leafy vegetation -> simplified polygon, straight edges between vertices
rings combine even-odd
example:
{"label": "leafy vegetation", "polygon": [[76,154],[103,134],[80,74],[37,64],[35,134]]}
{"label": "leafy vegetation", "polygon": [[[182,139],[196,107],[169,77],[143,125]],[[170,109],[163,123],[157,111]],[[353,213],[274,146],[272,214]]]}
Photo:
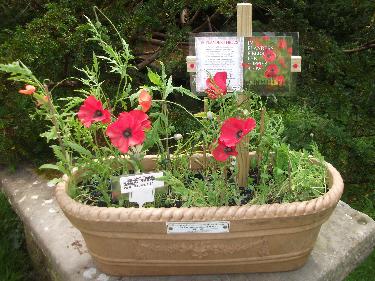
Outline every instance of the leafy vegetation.
{"label": "leafy vegetation", "polygon": [[[86,66],[79,70],[85,75],[80,80],[84,87],[77,90],[83,97],[78,95],[58,99],[63,103],[58,107],[54,102],[54,90],[41,83],[25,65],[17,61],[10,64],[0,64],[0,70],[9,74],[9,80],[23,82],[37,104],[36,113],[51,123],[49,129],[41,135],[48,140],[57,142],[50,145],[58,161],[56,164],[44,164],[39,168],[57,170],[72,177],[68,191],[71,197],[87,204],[103,206],[130,206],[127,196],[121,196],[121,200],[114,200],[109,179],[115,175],[143,172],[143,158],[153,149],[158,153],[159,168],[165,172],[163,178],[167,184],[166,194],[153,204],[147,204],[153,207],[175,206],[174,202],[187,207],[277,203],[309,200],[326,193],[326,170],[323,164],[323,159],[315,145],[313,156],[317,162],[314,166],[307,151],[298,152],[292,150],[282,140],[284,128],[281,116],[275,113],[268,114],[260,97],[247,91],[240,103],[236,93],[226,93],[226,73],[222,72],[218,77],[225,79],[221,91],[217,85],[210,90],[210,99],[204,98],[205,111],[194,114],[183,106],[169,99],[176,92],[201,102],[201,99],[185,88],[173,86],[172,76],[168,77],[164,64],[161,62],[161,75],[148,68],[148,75],[151,85],[144,86],[137,92],[132,95],[132,78],[127,72],[135,66],[129,63],[133,56],[126,42],[114,27],[122,47],[118,50],[106,41],[106,33],[99,21],[93,22],[87,18],[89,29],[92,35],[89,39],[98,43],[103,54],[98,55],[94,53],[92,66]],[[184,111],[198,127],[194,130],[187,133],[188,140],[180,140],[184,137],[170,123],[169,113],[172,106]],[[236,149],[242,149],[247,153],[252,150],[256,150],[257,154],[254,164],[254,178],[247,180],[249,171],[245,171],[245,180],[241,181]],[[119,80],[116,93],[111,95],[103,84],[99,69],[104,62],[109,68],[109,72],[117,75]],[[146,112],[151,109],[152,128],[147,114],[140,110],[125,111],[133,106],[143,92],[150,100]],[[202,154],[204,158],[196,160],[204,162],[198,170],[191,171],[190,166],[196,153]],[[73,167],[81,170],[81,181],[73,180],[72,173]],[[177,132],[179,136],[174,149],[170,144],[172,134]],[[250,137],[254,139],[250,143],[241,139],[254,129]],[[137,141],[135,135],[143,135],[142,141]],[[161,98],[152,98],[150,93]],[[111,116],[115,117],[120,114],[115,122]],[[139,130],[150,129],[147,133]],[[88,105],[95,102],[94,108]],[[78,114],[74,113],[80,105]],[[257,121],[250,116],[258,117]],[[200,178],[194,177],[197,172]],[[144,108],[139,103],[139,109]]]}
{"label": "leafy vegetation", "polygon": [[[329,3],[322,1],[298,1],[276,2],[268,0],[253,1],[254,17],[253,27],[255,31],[300,31],[300,53],[303,58],[303,70],[299,77],[295,95],[280,99],[273,105],[284,117],[288,141],[295,148],[306,148],[310,145],[311,135],[328,161],[333,163],[344,176],[346,183],[363,185],[374,183],[374,117],[374,85],[373,81],[374,63],[373,42],[375,35],[372,1],[356,1],[340,0]],[[173,72],[175,81],[187,85],[184,61],[188,32],[210,31],[210,26],[215,31],[235,31],[235,1],[196,1],[189,3],[182,1],[166,1],[155,0],[140,4],[136,1],[118,1],[107,5],[99,1],[58,1],[51,3],[41,0],[35,0],[24,9],[21,0],[3,4],[3,19],[0,25],[0,62],[4,63],[19,60],[30,66],[36,76],[49,79],[52,86],[58,81],[81,74],[74,66],[81,67],[92,58],[92,52],[98,53],[98,48],[87,39],[89,35],[87,23],[83,15],[95,19],[94,4],[104,11],[135,52],[134,62],[141,70],[133,74],[135,85],[144,83],[147,78],[144,70],[154,50],[158,50],[154,58],[160,57],[166,64],[167,71]],[[38,135],[46,129],[37,122],[32,122],[26,117],[33,109],[34,104],[14,93],[20,84],[6,82],[3,75],[0,91],[1,104],[6,105],[0,108],[0,126],[3,132],[0,136],[1,162],[14,165],[21,159],[35,159],[35,155],[48,157],[44,142]],[[68,79],[57,92],[62,97],[69,95],[77,83]],[[110,69],[101,69],[108,87],[112,85]],[[118,36],[112,32],[105,38],[115,43],[116,48],[121,46],[121,42],[111,40]],[[112,29],[108,24],[102,24],[101,29]],[[188,106],[198,106],[189,102]],[[179,115],[171,112],[172,117]],[[210,16],[210,25],[206,16]]]}
{"label": "leafy vegetation", "polygon": [[[375,135],[374,104],[375,86],[373,82],[374,64],[374,6],[372,0],[356,1],[342,0],[330,1],[287,1],[253,0],[254,31],[300,31],[300,53],[303,58],[302,72],[299,76],[295,94],[285,98],[279,98],[276,102],[269,100],[267,105],[283,116],[287,141],[295,149],[308,148],[314,140],[327,161],[332,163],[341,173],[345,181],[344,199],[355,207],[369,214],[373,214],[375,197],[375,160],[374,153]],[[37,77],[50,78],[49,85],[54,86],[57,81],[81,74],[73,65],[80,67],[92,59],[92,52],[98,53],[98,49],[87,39],[89,35],[84,15],[95,18],[92,6],[96,5],[105,12],[136,53],[134,61],[141,70],[134,73],[134,85],[143,84],[147,77],[145,70],[147,58],[153,55],[167,62],[166,71],[173,74],[176,82],[187,85],[184,61],[188,31],[235,31],[235,0],[169,1],[115,1],[110,3],[101,1],[53,1],[35,0],[30,2],[6,0],[1,3],[0,42],[0,63],[6,63],[19,60],[30,66]],[[46,149],[46,142],[38,135],[46,129],[37,115],[32,122],[27,115],[34,111],[35,103],[15,93],[23,85],[7,82],[5,75],[1,75],[0,90],[0,162],[12,166],[16,165],[19,161],[30,160],[40,163],[51,157],[52,151]],[[183,112],[172,110],[170,114],[172,124],[181,126],[180,133],[193,125]],[[71,95],[76,83],[67,79],[56,92],[62,98]],[[108,69],[100,69],[108,78],[105,83],[108,87],[113,86]],[[189,16],[184,20],[185,9],[189,10]],[[194,108],[197,104],[189,101],[188,106]],[[368,281],[375,273],[368,271]],[[114,36],[110,33],[107,38],[112,40]],[[363,277],[351,280],[367,280]],[[102,28],[110,29],[105,23]]]}
{"label": "leafy vegetation", "polygon": [[3,280],[10,281],[37,280],[36,276],[32,269],[31,262],[27,254],[22,225],[19,220],[19,219],[10,206],[5,195],[0,192],[0,232],[2,233],[0,237],[0,279]]}

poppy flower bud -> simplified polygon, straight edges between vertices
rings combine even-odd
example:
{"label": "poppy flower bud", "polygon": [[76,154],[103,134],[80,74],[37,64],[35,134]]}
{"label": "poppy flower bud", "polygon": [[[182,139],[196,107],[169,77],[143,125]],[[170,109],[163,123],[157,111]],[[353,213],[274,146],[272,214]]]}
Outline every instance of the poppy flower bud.
{"label": "poppy flower bud", "polygon": [[28,95],[32,95],[36,90],[37,89],[33,86],[31,85],[27,85],[26,84],[25,89],[22,89],[18,91],[21,94]]}
{"label": "poppy flower bud", "polygon": [[49,100],[48,96],[38,95],[39,94],[34,94],[34,98],[35,97],[37,101],[37,105],[38,107],[46,104],[50,101]]}
{"label": "poppy flower bud", "polygon": [[209,120],[213,120],[213,114],[210,110],[208,113],[207,111],[207,119]]}
{"label": "poppy flower bud", "polygon": [[140,106],[142,107],[142,111],[145,112],[146,112],[150,109],[152,101],[152,97],[151,96],[147,90],[144,89],[140,92],[138,101]]}
{"label": "poppy flower bud", "polygon": [[174,134],[174,139],[177,140],[177,141],[182,139],[183,138],[182,134]]}

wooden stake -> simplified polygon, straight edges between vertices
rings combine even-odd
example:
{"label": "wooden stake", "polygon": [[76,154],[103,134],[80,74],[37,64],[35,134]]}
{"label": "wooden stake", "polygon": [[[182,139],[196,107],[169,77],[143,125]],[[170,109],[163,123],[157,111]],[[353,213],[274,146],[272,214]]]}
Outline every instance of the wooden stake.
{"label": "wooden stake", "polygon": [[[207,167],[207,147],[206,140],[204,140],[203,145],[203,167],[205,171]],[[206,114],[207,116],[208,108],[208,99],[206,98],[204,98],[204,111]]]}
{"label": "wooden stake", "polygon": [[238,3],[237,6],[237,37],[251,37],[252,35],[252,4],[248,3]]}
{"label": "wooden stake", "polygon": [[[261,112],[260,121],[259,138],[259,145],[260,147],[261,140],[264,134],[265,128],[265,108],[262,108]],[[260,172],[260,166],[262,159],[262,152],[259,148],[257,151],[257,162],[258,172]]]}
{"label": "wooden stake", "polygon": [[[237,161],[238,172],[237,181],[238,186],[246,187],[248,182],[248,175],[250,166],[249,149],[248,151],[249,136],[245,136],[237,148],[238,152]],[[237,3],[237,37],[252,37],[252,4],[248,3]],[[243,103],[246,99],[245,94],[238,94],[238,104]]]}

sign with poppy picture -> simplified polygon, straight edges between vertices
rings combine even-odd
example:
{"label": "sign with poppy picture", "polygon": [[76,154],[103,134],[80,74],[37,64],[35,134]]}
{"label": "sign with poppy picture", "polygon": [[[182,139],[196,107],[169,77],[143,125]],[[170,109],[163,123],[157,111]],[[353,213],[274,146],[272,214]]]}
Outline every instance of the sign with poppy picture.
{"label": "sign with poppy picture", "polygon": [[291,83],[291,58],[293,50],[293,36],[273,36],[263,35],[263,36],[244,37],[244,48],[243,61],[242,65],[243,69],[244,88],[251,90],[262,95],[290,93]]}
{"label": "sign with poppy picture", "polygon": [[195,88],[196,92],[205,92],[208,87],[207,79],[214,79],[216,82],[215,74],[220,73],[226,73],[225,84],[225,92],[241,91],[243,88],[243,74],[241,66],[243,51],[243,38],[234,36],[229,33],[204,33],[198,34],[194,37],[194,52],[196,59],[196,66]]}

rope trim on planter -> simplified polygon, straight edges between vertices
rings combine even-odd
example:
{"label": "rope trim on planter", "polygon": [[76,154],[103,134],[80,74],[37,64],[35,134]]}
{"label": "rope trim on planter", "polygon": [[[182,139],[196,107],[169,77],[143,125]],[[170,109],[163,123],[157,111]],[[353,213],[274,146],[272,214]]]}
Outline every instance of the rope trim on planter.
{"label": "rope trim on planter", "polygon": [[232,206],[214,207],[204,207],[178,208],[174,207],[170,208],[117,208],[111,207],[107,208],[85,205],[78,202],[69,197],[66,191],[69,178],[65,175],[62,182],[57,185],[55,193],[57,201],[65,214],[71,218],[85,221],[108,222],[156,222],[179,221],[198,221],[221,220],[265,219],[289,217],[314,214],[334,207],[339,201],[344,189],[344,184],[340,173],[330,164],[326,162],[325,164],[327,168],[330,180],[330,186],[329,191],[322,196],[308,201],[277,204]]}

